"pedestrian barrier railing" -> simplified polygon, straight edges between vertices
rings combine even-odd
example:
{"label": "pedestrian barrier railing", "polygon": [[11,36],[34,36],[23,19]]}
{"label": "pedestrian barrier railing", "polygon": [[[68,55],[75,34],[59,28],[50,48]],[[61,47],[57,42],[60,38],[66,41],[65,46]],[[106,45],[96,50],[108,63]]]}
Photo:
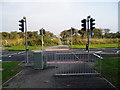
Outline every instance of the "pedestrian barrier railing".
{"label": "pedestrian barrier railing", "polygon": [[[53,65],[54,67],[55,65],[55,75],[100,75],[101,73],[102,68],[101,66],[102,62],[101,64],[102,60],[101,62],[102,57],[100,55],[93,53],[87,53],[89,52],[84,53],[80,53],[66,52],[45,52],[44,54],[44,58],[48,60],[46,60],[47,62],[47,66]],[[96,69],[95,65],[98,65]],[[100,61],[96,60],[99,59],[100,59]],[[97,72],[96,70],[97,68]]]}

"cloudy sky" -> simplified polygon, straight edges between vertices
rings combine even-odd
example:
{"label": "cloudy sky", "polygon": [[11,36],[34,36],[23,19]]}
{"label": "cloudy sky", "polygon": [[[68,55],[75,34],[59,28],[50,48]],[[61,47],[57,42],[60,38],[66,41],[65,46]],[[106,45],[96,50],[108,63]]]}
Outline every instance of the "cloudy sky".
{"label": "cloudy sky", "polygon": [[24,17],[22,16],[26,16],[27,20],[28,30],[31,31],[37,31],[41,28],[44,28],[45,30],[53,32],[53,33],[58,35],[61,31],[69,29],[72,27],[76,28],[77,29],[81,29],[81,21],[84,17],[86,19],[88,15],[95,19],[95,23],[96,23],[95,27],[98,28],[107,28],[111,29],[111,32],[117,32],[118,30],[118,4],[117,0],[114,2],[81,2],[78,0],[77,1],[65,0],[61,2],[60,1],[58,2],[52,0],[52,2],[48,1],[44,2],[32,2],[14,2],[16,1],[10,2],[6,1],[2,2],[0,2],[0,11],[1,9],[2,13],[0,13],[0,20],[1,18],[0,24],[3,27],[0,27],[0,31],[4,31],[8,32],[15,31],[20,31],[19,28],[19,23],[18,21]]}

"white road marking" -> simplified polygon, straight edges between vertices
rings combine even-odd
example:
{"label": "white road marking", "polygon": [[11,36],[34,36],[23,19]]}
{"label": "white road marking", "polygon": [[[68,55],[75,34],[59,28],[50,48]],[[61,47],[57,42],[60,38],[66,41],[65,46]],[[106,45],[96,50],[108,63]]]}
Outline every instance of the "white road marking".
{"label": "white road marking", "polygon": [[119,49],[116,53],[119,53],[120,51]]}
{"label": "white road marking", "polygon": [[103,51],[98,51],[94,53],[99,53]]}
{"label": "white road marking", "polygon": [[10,55],[9,57],[11,57]]}
{"label": "white road marking", "polygon": [[92,54],[101,59],[102,59],[104,58],[94,53]]}
{"label": "white road marking", "polygon": [[23,53],[26,51],[21,51],[21,52],[11,54],[3,55],[0,56],[10,56]]}

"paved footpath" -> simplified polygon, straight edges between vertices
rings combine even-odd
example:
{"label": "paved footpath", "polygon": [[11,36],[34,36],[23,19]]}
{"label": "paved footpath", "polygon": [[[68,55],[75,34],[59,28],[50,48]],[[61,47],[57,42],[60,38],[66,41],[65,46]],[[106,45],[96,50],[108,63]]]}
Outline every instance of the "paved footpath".
{"label": "paved footpath", "polygon": [[101,88],[101,89],[103,88],[111,90],[116,90],[112,85],[107,82],[102,77],[98,76],[54,76],[55,71],[53,66],[49,66],[49,67],[43,70],[36,70],[32,67],[28,67],[26,68],[19,74],[14,78],[5,84],[4,83],[3,88],[94,88],[98,89]]}

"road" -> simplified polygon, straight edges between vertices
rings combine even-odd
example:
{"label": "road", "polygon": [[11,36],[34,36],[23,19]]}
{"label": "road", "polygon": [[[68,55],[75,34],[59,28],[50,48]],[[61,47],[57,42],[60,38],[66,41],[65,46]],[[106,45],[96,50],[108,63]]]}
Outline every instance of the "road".
{"label": "road", "polygon": [[[2,50],[2,55],[0,56],[2,59],[2,61],[25,61],[25,51],[12,51]],[[48,47],[44,49],[49,55],[49,52],[54,54],[50,54],[53,55],[57,52],[58,53],[63,52],[67,52],[72,53],[70,52],[75,53],[86,53],[86,50],[84,49],[70,49],[66,46],[51,46],[53,47]],[[116,48],[112,48],[108,49],[90,49],[90,52],[95,53],[96,53],[102,57],[104,58],[109,57],[119,57],[118,54],[119,56],[119,52],[120,50]],[[32,61],[33,59],[33,52],[35,51],[29,51],[29,61]],[[49,57],[53,58],[50,56],[49,56]]]}

